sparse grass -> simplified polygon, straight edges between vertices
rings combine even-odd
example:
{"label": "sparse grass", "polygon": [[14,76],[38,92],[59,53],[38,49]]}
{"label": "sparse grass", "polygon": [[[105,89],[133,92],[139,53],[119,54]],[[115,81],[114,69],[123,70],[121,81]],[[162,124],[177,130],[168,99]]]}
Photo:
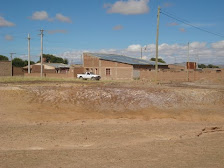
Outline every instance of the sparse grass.
{"label": "sparse grass", "polygon": [[121,83],[123,84],[132,82],[134,81],[126,80],[98,80],[100,81],[94,80],[83,80],[75,78],[63,78],[45,77],[35,77],[17,76],[10,77],[12,76],[8,77],[0,77],[0,83],[14,83],[37,82],[66,82],[83,83],[97,83],[110,84],[114,83],[118,84]]}
{"label": "sparse grass", "polygon": [[[90,81],[88,80],[81,80],[74,78],[62,78],[42,77],[43,78],[39,77],[27,77],[19,76],[16,76],[12,77],[0,77],[0,83],[9,83],[26,82],[90,82]],[[95,81],[91,81],[91,82],[93,82]]]}
{"label": "sparse grass", "polygon": [[107,85],[119,87],[123,86],[130,87],[135,87],[140,85],[143,87],[147,87],[153,85],[153,83],[148,81],[136,80],[124,80],[126,79],[120,80],[98,80],[100,81],[94,80],[82,80],[75,78],[64,78],[46,77],[37,77],[19,76],[15,76],[11,77],[0,77],[0,84],[7,84],[12,83],[10,84],[23,83],[31,84],[40,83],[49,83],[53,82],[66,83],[78,83],[98,85]]}

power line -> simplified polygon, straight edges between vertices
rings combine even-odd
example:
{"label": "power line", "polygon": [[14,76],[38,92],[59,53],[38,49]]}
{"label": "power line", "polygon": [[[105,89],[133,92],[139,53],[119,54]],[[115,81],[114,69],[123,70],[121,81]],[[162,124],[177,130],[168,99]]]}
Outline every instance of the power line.
{"label": "power line", "polygon": [[193,27],[197,29],[208,33],[213,35],[218,36],[222,38],[224,38],[224,35],[217,33],[212,32],[205,29],[203,29],[194,25],[183,19],[180,19],[176,17],[172,16],[171,15],[171,14],[166,13],[168,12],[161,11],[160,13],[166,16],[178,21],[183,23],[189,26]]}

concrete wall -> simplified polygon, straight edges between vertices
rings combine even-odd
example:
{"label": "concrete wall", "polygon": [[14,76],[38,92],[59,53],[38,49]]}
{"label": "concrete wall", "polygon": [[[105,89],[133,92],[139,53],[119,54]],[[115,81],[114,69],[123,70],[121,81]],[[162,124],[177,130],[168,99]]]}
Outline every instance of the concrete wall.
{"label": "concrete wall", "polygon": [[11,76],[12,71],[11,62],[12,61],[0,61],[0,76]]}
{"label": "concrete wall", "polygon": [[[223,81],[224,79],[224,73],[223,71],[219,72],[213,71],[195,71],[191,70],[193,71],[189,71],[189,81],[207,80],[208,81]],[[187,71],[159,71],[158,74],[158,80],[163,82],[167,82],[174,81],[172,82],[179,81],[188,81],[188,78]],[[141,71],[140,72],[140,79],[144,79],[154,81],[156,78],[156,72],[154,71],[149,71],[143,70]]]}

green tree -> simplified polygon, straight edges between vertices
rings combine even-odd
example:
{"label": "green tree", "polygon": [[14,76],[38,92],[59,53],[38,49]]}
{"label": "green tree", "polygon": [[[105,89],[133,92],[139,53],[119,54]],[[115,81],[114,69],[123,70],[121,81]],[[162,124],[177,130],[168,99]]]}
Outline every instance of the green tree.
{"label": "green tree", "polygon": [[16,67],[22,67],[26,66],[25,63],[25,61],[19,58],[14,58],[12,61],[12,65]]}
{"label": "green tree", "polygon": [[206,68],[206,65],[204,64],[199,64],[198,67],[204,69],[202,68]]}
{"label": "green tree", "polygon": [[[51,54],[43,54],[43,58],[45,58],[47,63],[61,63],[68,64],[68,60],[66,59],[64,59],[60,57],[55,56]],[[40,62],[39,60],[38,62]]]}
{"label": "green tree", "polygon": [[68,59],[64,59],[64,64],[68,64]]}
{"label": "green tree", "polygon": [[8,57],[1,55],[0,56],[0,61],[8,61]]}
{"label": "green tree", "polygon": [[[26,59],[24,62],[25,66],[29,65],[28,64],[28,61]],[[31,61],[30,60],[30,65],[35,64],[35,62]]]}
{"label": "green tree", "polygon": [[212,64],[208,64],[207,66],[204,64],[199,64],[198,67],[203,69],[204,68],[218,68],[220,67]]}
{"label": "green tree", "polygon": [[211,68],[219,68],[219,67],[212,64],[210,64],[206,67]]}
{"label": "green tree", "polygon": [[[166,63],[163,59],[159,58],[158,57],[158,62],[162,63]],[[151,58],[150,61],[156,61],[156,58]]]}

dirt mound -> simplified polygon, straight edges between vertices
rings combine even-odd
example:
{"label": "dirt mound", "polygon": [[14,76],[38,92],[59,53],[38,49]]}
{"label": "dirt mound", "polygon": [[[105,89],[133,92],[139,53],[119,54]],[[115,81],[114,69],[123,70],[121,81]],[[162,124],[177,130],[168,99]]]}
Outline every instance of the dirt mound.
{"label": "dirt mound", "polygon": [[11,86],[1,87],[0,105],[3,111],[9,111],[3,114],[2,119],[9,121],[10,120],[16,120],[19,118],[24,121],[69,121],[81,119],[127,118],[134,119],[142,119],[147,120],[157,118],[172,118],[180,120],[201,120],[205,121],[209,120],[224,120],[223,110],[224,104],[224,94],[222,90],[214,89],[191,88],[159,86],[149,86],[145,87],[135,86],[99,85],[79,85],[68,84],[64,85],[46,84],[47,85]]}
{"label": "dirt mound", "polygon": [[32,96],[31,103],[35,102],[52,104],[52,105],[61,103],[86,107],[102,111],[106,110],[119,111],[124,111],[131,110],[133,111],[140,110],[152,107],[156,107],[160,109],[183,106],[186,107],[190,105],[188,104],[195,105],[222,104],[224,102],[224,98],[223,93],[218,91],[205,89],[172,89],[150,88],[146,89],[136,88],[128,88],[106,87],[42,87],[38,87],[30,89],[29,91]]}

